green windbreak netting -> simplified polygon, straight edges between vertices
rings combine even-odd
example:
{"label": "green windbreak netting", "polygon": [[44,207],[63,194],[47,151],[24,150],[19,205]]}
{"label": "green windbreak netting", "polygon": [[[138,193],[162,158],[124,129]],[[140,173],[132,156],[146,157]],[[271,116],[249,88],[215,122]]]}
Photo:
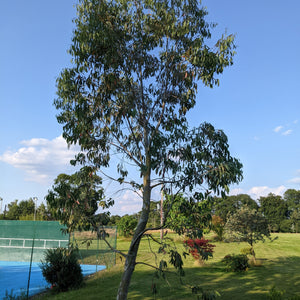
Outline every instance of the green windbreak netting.
{"label": "green windbreak netting", "polygon": [[32,261],[39,262],[43,259],[45,250],[50,248],[67,247],[69,242],[69,236],[61,232],[65,227],[58,222],[54,221],[24,221],[0,220],[0,260],[5,261],[30,261],[32,256]]}
{"label": "green windbreak netting", "polygon": [[[100,226],[101,233],[100,237],[95,231],[76,231],[70,235],[70,241],[74,246],[78,247],[81,260],[81,263],[86,264],[104,265],[108,268],[115,265],[116,259],[116,254],[112,250],[112,248],[116,249],[117,241],[117,227]],[[105,238],[106,239],[102,238],[104,233]]]}

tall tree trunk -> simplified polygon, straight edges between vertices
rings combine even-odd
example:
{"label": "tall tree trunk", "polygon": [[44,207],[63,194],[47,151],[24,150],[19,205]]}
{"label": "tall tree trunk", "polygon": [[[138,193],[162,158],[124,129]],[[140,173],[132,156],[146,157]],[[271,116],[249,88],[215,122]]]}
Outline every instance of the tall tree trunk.
{"label": "tall tree trunk", "polygon": [[136,260],[137,255],[141,238],[143,234],[142,234],[146,226],[149,217],[150,207],[151,190],[150,183],[150,167],[147,172],[144,176],[143,203],[142,212],[129,249],[125,263],[124,270],[121,281],[119,287],[117,297],[118,300],[126,300],[132,275],[135,268]]}

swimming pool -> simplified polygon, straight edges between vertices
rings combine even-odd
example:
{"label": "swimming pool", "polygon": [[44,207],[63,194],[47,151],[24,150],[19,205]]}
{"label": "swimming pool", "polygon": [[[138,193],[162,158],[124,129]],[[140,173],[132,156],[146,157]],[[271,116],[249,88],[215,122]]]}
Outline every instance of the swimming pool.
{"label": "swimming pool", "polygon": [[[7,292],[9,294],[13,293],[14,297],[23,293],[27,294],[28,279],[30,264],[26,262],[0,261],[0,299],[4,298]],[[29,288],[29,295],[33,295],[37,293],[41,292],[46,289],[49,285],[43,277],[41,270],[39,266],[40,263],[33,262],[32,264]],[[101,270],[104,270],[106,267],[102,265],[81,265],[82,271],[84,276],[89,275]]]}

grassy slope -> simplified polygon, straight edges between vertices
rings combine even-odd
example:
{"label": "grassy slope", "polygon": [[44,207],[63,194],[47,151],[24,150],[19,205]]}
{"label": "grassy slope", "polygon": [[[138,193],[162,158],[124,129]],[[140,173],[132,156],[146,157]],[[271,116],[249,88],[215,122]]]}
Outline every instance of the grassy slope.
{"label": "grassy slope", "polygon": [[[203,266],[197,265],[191,257],[187,258],[184,263],[186,275],[182,280],[185,285],[181,285],[178,277],[171,274],[167,277],[168,281],[160,280],[156,279],[153,275],[154,271],[143,265],[137,265],[136,269],[133,276],[130,288],[129,299],[196,299],[196,295],[192,295],[189,286],[198,285],[206,289],[218,290],[221,295],[221,299],[266,299],[266,295],[274,284],[278,289],[287,291],[286,296],[296,295],[300,295],[300,234],[277,234],[278,239],[272,242],[258,243],[255,247],[257,258],[261,259],[263,263],[261,267],[251,267],[246,273],[235,273],[225,272],[221,260],[226,254],[235,253],[239,253],[240,249],[248,246],[243,243],[239,244],[235,243],[216,243],[215,253],[213,259],[211,259]],[[80,300],[97,299],[115,299],[122,272],[122,266],[123,262],[118,259],[117,265],[110,269],[99,273],[89,278],[86,283],[85,287],[79,290],[60,294],[55,296],[47,295],[42,299],[76,299]],[[139,256],[144,262],[154,263],[154,256],[150,253],[147,240],[144,240],[141,245]],[[122,239],[118,241],[118,248],[124,250],[128,247],[129,241]],[[151,287],[153,283],[157,283],[158,291],[155,297],[151,292]],[[182,244],[181,238],[174,238],[179,249]]]}

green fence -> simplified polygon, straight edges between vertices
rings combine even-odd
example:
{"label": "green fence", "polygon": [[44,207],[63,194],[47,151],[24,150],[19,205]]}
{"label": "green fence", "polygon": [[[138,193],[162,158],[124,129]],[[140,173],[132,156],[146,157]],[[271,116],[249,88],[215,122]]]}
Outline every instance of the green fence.
{"label": "green fence", "polygon": [[[116,264],[116,254],[111,249],[112,246],[116,250],[117,238],[117,227],[112,227],[104,226],[100,228],[102,233],[99,237],[99,232],[91,231],[77,231],[72,234],[69,241],[79,248],[79,251],[81,259],[81,263],[86,264],[104,265],[108,268]],[[103,234],[105,231],[105,241],[103,238]]]}
{"label": "green fence", "polygon": [[69,243],[69,235],[63,234],[62,231],[65,227],[56,221],[22,221],[0,220],[0,260],[5,261],[29,261],[40,262],[44,257],[44,253],[46,249],[61,247],[67,247]]}
{"label": "green fence", "polygon": [[[94,231],[77,231],[71,234],[71,238],[61,231],[66,228],[57,221],[24,221],[0,220],[0,261],[8,261],[39,262],[44,259],[44,254],[46,249],[61,247],[68,247],[69,242],[78,247],[82,264],[104,265],[108,268],[114,265],[117,257],[110,247],[116,248],[117,238],[117,227],[102,227],[98,234]],[[105,234],[105,240],[98,235],[100,231]]]}

